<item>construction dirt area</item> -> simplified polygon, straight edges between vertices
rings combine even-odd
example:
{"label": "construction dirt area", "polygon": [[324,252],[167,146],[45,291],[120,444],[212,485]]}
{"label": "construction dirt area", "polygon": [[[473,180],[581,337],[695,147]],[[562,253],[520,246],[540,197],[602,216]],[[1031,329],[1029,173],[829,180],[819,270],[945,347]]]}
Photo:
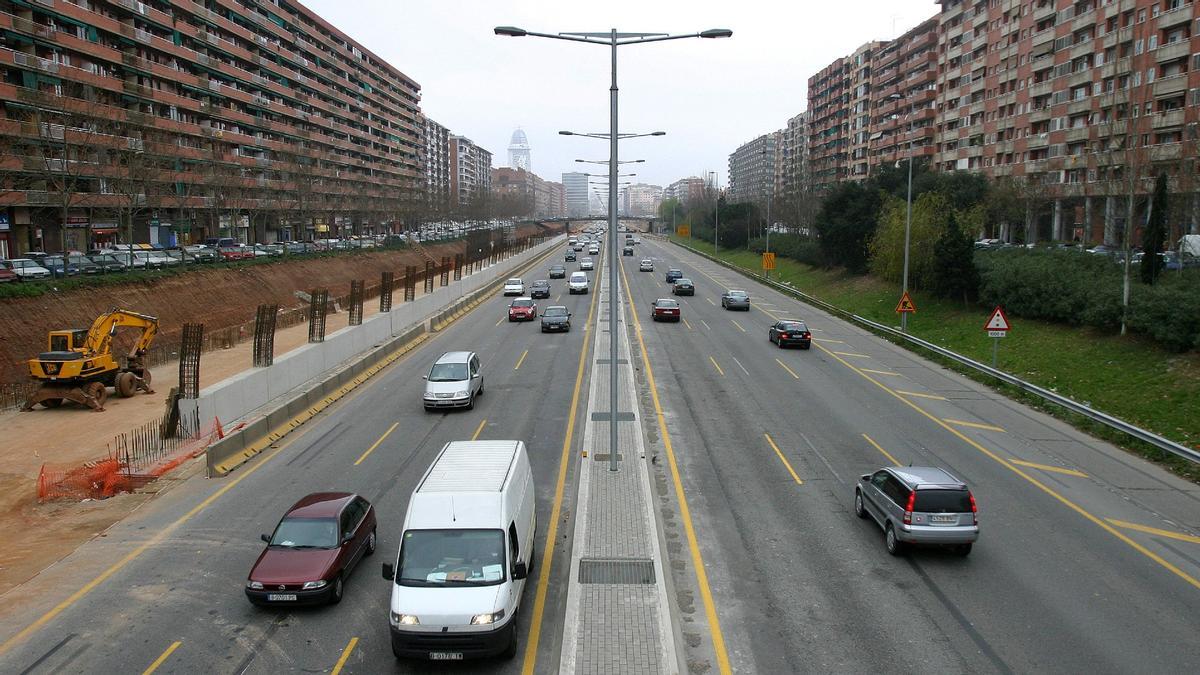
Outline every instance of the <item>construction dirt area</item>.
{"label": "construction dirt area", "polygon": [[[44,349],[47,330],[85,326],[111,306],[157,316],[167,344],[176,344],[183,322],[206,323],[205,331],[234,328],[237,333],[201,355],[200,386],[204,388],[252,367],[253,319],[258,304],[279,304],[281,310],[304,306],[294,292],[314,288],[329,288],[331,298],[347,294],[351,280],[363,278],[376,293],[381,271],[394,270],[398,280],[407,264],[424,269],[424,259],[414,251],[379,251],[240,268],[206,270],[164,278],[155,282],[105,287],[59,295],[0,301],[0,358],[9,371]],[[131,494],[122,494],[103,500],[37,503],[37,479],[43,463],[72,464],[105,457],[111,439],[136,427],[163,419],[167,395],[178,381],[178,360],[168,360],[152,365],[154,394],[138,393],[129,399],[110,395],[102,413],[72,404],[22,413],[12,409],[0,413],[0,531],[5,532],[5,547],[0,552],[0,596],[21,584],[130,513],[204,460],[199,459]],[[275,330],[275,356],[306,345],[309,325],[305,322]],[[326,335],[348,326],[348,311],[333,305],[326,321]],[[461,243],[426,247],[429,254],[437,259],[463,252]],[[378,296],[364,301],[364,318],[378,313]],[[403,287],[394,292],[393,306],[404,303]],[[250,321],[249,336],[236,328]],[[415,284],[418,297],[424,292],[422,283]],[[10,371],[3,381],[14,381]]]}

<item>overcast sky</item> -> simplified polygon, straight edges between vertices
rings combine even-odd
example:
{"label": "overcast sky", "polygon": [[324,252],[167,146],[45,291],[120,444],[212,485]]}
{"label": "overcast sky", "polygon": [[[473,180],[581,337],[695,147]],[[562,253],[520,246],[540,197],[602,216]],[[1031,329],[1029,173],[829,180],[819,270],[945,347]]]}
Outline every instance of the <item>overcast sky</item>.
{"label": "overcast sky", "polygon": [[[691,33],[710,28],[730,28],[734,37],[721,40],[691,39],[619,48],[620,132],[667,131],[667,136],[622,142],[621,159],[645,159],[635,180],[664,186],[682,177],[716,169],[725,184],[728,154],[753,137],[784,127],[788,118],[806,109],[806,78],[866,41],[893,38],[938,12],[935,0],[635,0],[584,2],[565,0],[304,0],[306,5],[420,84],[423,113],[494,153],[493,166],[505,166],[512,131],[520,125],[530,139],[533,172],[548,180],[560,180],[563,171],[580,170],[575,158],[603,160],[609,155],[605,141],[558,136],[557,130],[608,132],[610,58],[606,47],[535,38],[506,38],[493,35],[495,25],[510,25],[545,33],[600,31]],[[604,167],[594,166],[586,172],[605,173]]]}

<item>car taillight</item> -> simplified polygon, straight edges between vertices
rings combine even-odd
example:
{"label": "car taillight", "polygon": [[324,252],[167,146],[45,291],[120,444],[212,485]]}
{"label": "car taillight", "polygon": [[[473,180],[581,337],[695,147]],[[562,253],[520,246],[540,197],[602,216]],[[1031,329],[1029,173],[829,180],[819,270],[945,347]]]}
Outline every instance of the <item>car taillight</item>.
{"label": "car taillight", "polygon": [[973,524],[978,525],[977,506],[976,501],[973,495],[969,491],[968,493],[971,509],[973,516]]}
{"label": "car taillight", "polygon": [[905,508],[905,511],[903,519],[904,524],[911,524],[912,516],[915,504],[915,490],[909,494]]}
{"label": "car taillight", "polygon": [[787,339],[789,338],[789,334],[785,333],[781,333],[779,336],[780,339]]}
{"label": "car taillight", "polygon": [[805,332],[802,336],[803,339],[811,339],[811,334],[807,332]]}

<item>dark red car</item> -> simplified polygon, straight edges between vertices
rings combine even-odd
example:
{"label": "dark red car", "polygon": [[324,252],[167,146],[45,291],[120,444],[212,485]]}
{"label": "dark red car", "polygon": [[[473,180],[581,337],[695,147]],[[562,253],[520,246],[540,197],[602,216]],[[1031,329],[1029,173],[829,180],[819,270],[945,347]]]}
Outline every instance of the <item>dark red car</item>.
{"label": "dark red car", "polygon": [[529,297],[521,297],[514,300],[509,304],[508,317],[509,321],[531,321],[537,318],[537,304]]}
{"label": "dark red car", "polygon": [[253,604],[262,606],[337,603],[342,598],[345,579],[361,559],[372,554],[376,547],[376,517],[374,509],[366,499],[351,493],[332,492],[310,494],[293,505],[283,517],[271,535],[263,534],[262,539],[268,544],[253,566],[245,585],[245,593]]}
{"label": "dark red car", "polygon": [[223,247],[219,249],[219,254],[224,261],[248,259],[255,257],[253,251],[245,247],[236,246],[230,247]]}
{"label": "dark red car", "polygon": [[677,300],[666,298],[661,298],[653,301],[652,320],[657,321],[661,320],[679,322],[681,319],[680,306]]}

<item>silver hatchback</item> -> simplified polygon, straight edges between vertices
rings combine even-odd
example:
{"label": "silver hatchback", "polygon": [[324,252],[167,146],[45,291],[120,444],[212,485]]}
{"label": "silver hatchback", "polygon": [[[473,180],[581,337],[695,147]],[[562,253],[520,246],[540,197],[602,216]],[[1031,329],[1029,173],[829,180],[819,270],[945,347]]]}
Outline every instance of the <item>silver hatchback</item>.
{"label": "silver hatchback", "polygon": [[871,474],[863,474],[855,488],[854,511],[861,518],[873,518],[884,531],[887,550],[893,555],[900,555],[908,544],[951,546],[958,555],[968,556],[979,534],[976,502],[966,484],[940,467],[885,467]]}

